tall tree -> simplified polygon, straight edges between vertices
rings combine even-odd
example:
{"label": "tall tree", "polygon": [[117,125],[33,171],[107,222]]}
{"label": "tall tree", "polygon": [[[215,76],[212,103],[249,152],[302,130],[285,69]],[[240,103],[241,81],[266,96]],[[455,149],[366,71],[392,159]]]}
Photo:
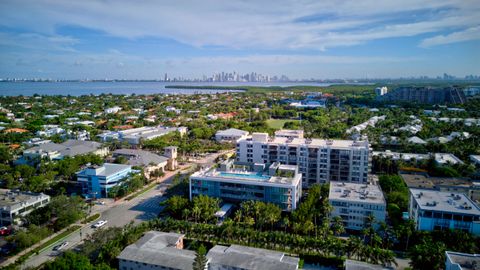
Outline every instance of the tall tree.
{"label": "tall tree", "polygon": [[208,260],[206,257],[206,249],[204,245],[203,244],[198,248],[197,252],[193,265],[193,270],[205,270]]}

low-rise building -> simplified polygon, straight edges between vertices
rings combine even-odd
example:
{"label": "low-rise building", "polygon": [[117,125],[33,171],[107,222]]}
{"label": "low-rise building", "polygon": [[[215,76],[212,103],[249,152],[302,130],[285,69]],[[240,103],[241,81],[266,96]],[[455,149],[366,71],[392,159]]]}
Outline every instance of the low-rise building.
{"label": "low-rise building", "polygon": [[187,127],[174,127],[152,126],[154,127],[146,126],[148,127],[132,128],[127,129],[120,131],[108,131],[101,134],[97,135],[101,140],[105,142],[107,141],[118,140],[127,142],[132,145],[137,145],[144,141],[149,140],[169,134],[169,133],[178,131],[181,136],[185,135],[187,131]]}
{"label": "low-rise building", "polygon": [[227,246],[219,245],[215,245],[207,254],[208,262],[208,270],[229,270],[233,269],[240,270],[254,270],[258,269],[267,270],[298,270],[299,258],[289,256],[282,252],[236,245]]}
{"label": "low-rise building", "polygon": [[119,269],[124,270],[137,269],[142,270],[161,269],[184,270],[189,270],[193,269],[193,265],[196,255],[197,254],[193,251],[183,249],[183,243],[184,235],[182,234],[153,231],[149,231],[139,240],[135,243],[128,246],[123,250],[117,258],[119,263]]}
{"label": "low-rise building", "polygon": [[470,155],[470,161],[477,166],[480,166],[480,155]]}
{"label": "low-rise building", "polygon": [[136,172],[132,170],[132,166],[128,165],[118,164],[106,163],[101,166],[90,166],[76,173],[77,181],[81,184],[83,196],[91,198],[104,197],[108,197],[108,193],[111,188],[118,185],[126,179],[130,174],[134,173]]}
{"label": "low-rise building", "polygon": [[304,131],[302,130],[294,130],[283,129],[275,131],[275,137],[280,137],[293,139],[294,138],[303,139],[304,137]]}
{"label": "low-rise building", "polygon": [[74,157],[79,155],[90,154],[94,154],[102,156],[107,156],[109,151],[108,147],[104,147],[101,143],[91,141],[73,140],[68,140],[65,142],[60,144],[52,143],[44,143],[34,147],[24,150],[22,158],[19,163],[33,163],[38,161],[44,158],[51,160],[60,160],[66,157]]}
{"label": "low-rise building", "polygon": [[458,252],[446,251],[445,254],[446,259],[445,266],[445,270],[474,270],[479,269],[480,265],[480,254],[474,254],[462,253]]}
{"label": "low-rise building", "polygon": [[135,149],[117,149],[112,153],[113,158],[124,157],[126,158],[129,165],[134,166],[143,167],[145,175],[148,177],[154,172],[157,171],[165,172],[168,161],[169,158],[147,151]]}
{"label": "low-rise building", "polygon": [[329,201],[333,208],[331,215],[333,217],[338,216],[342,218],[345,228],[352,230],[362,230],[365,226],[366,217],[373,216],[376,222],[380,222],[385,221],[386,215],[386,202],[382,192],[378,185],[337,182],[330,182]]}
{"label": "low-rise building", "polygon": [[241,130],[240,129],[230,128],[231,129],[221,130],[216,132],[215,137],[215,138],[217,142],[235,142],[239,139],[246,138],[250,132]]}
{"label": "low-rise building", "polygon": [[462,161],[457,157],[454,155],[450,153],[435,153],[434,157],[436,164],[441,166],[444,165],[448,165],[463,164],[463,161]]}
{"label": "low-rise building", "polygon": [[480,201],[480,182],[475,182],[467,178],[451,177],[432,177],[425,173],[408,173],[404,172],[399,174],[409,188],[414,188],[435,190],[445,192],[449,192],[462,193],[468,196],[471,200],[476,201]]}
{"label": "low-rise building", "polygon": [[50,196],[42,193],[25,192],[21,191],[12,190],[4,189],[0,189],[0,225],[5,226],[11,225],[16,223],[19,219],[21,217],[26,215],[35,209],[42,207],[46,205],[50,202]]}
{"label": "low-rise building", "polygon": [[230,202],[237,203],[250,200],[255,200],[277,204],[282,210],[291,211],[297,208],[302,192],[301,175],[298,171],[297,166],[274,164],[267,168],[262,164],[255,164],[253,170],[237,169],[233,169],[233,161],[228,160],[220,164],[220,168],[209,168],[196,172],[190,176],[190,199],[199,195],[206,195],[219,198],[226,202]]}
{"label": "low-rise building", "polygon": [[460,193],[454,193],[420,189],[410,189],[409,212],[410,219],[414,220],[415,224],[417,230],[423,230],[427,231],[456,229],[465,231],[476,235],[480,235],[480,208],[465,195]]}

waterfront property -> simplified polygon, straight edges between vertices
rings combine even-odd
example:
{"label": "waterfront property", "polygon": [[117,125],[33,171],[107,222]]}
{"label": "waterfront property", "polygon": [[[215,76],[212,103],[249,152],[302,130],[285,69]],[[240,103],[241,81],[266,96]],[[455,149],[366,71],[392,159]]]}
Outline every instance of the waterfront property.
{"label": "waterfront property", "polygon": [[245,270],[261,269],[264,270],[298,270],[299,258],[289,256],[282,252],[237,245],[226,246],[220,245],[215,245],[207,254],[208,262],[208,270],[231,270],[229,269]]}
{"label": "waterfront property", "polygon": [[106,163],[101,166],[90,166],[76,173],[77,181],[81,184],[82,188],[82,193],[87,197],[91,197],[95,198],[100,197],[108,197],[108,191],[113,187],[118,185],[127,178],[130,174],[136,172],[132,170],[132,166],[119,164]]}
{"label": "waterfront property", "polygon": [[370,184],[347,183],[343,182],[334,182],[330,182],[329,201],[333,208],[331,215],[333,217],[338,216],[342,218],[345,228],[352,230],[360,230],[365,228],[366,217],[373,216],[376,222],[381,222],[385,221],[386,215],[386,201],[382,192],[378,185]]}
{"label": "waterfront property", "polygon": [[462,253],[458,252],[446,251],[445,254],[446,259],[445,266],[445,270],[473,270],[477,269],[480,265],[480,254],[474,254]]}
{"label": "waterfront property", "polygon": [[231,128],[230,129],[222,130],[216,132],[215,139],[218,142],[235,142],[239,139],[245,138],[249,133],[248,131],[244,131],[239,129]]}
{"label": "waterfront property", "polygon": [[190,199],[199,195],[206,195],[219,198],[226,202],[230,202],[237,203],[250,200],[255,200],[277,204],[282,210],[291,211],[297,208],[302,193],[301,180],[301,176],[296,166],[286,165],[282,165],[278,163],[273,163],[268,168],[263,164],[254,164],[253,170],[233,169],[233,160],[228,160],[220,164],[219,168],[209,168],[201,170],[191,175],[189,184],[190,188]]}
{"label": "waterfront property", "polygon": [[453,86],[440,88],[440,87],[437,88],[425,86],[415,87],[410,86],[408,87],[401,87],[394,90],[383,95],[377,97],[378,100],[383,101],[392,101],[409,102],[420,103],[435,104],[458,103],[465,103],[466,99],[465,95],[462,89],[458,87]]}
{"label": "waterfront property", "polygon": [[455,229],[465,231],[476,235],[480,235],[480,208],[474,203],[464,194],[437,191],[421,189],[410,189],[409,212],[410,219],[414,220],[415,224],[417,230],[423,230],[427,231]]}
{"label": "waterfront property", "polygon": [[249,164],[260,163],[271,164],[275,162],[279,162],[283,164],[298,166],[303,176],[303,186],[306,187],[316,183],[326,183],[330,181],[338,181],[364,183],[368,182],[368,176],[371,162],[370,157],[370,149],[368,141],[336,140],[313,139],[280,137],[269,137],[267,133],[255,133],[244,139],[240,139],[237,143],[236,151],[237,155],[237,162],[241,164]]}
{"label": "waterfront property", "polygon": [[20,218],[21,217],[26,215],[35,209],[42,207],[46,205],[50,202],[50,196],[42,193],[25,192],[21,191],[14,190],[0,189],[0,225],[5,226],[17,223]]}
{"label": "waterfront property", "polygon": [[138,269],[140,270],[153,269],[192,270],[196,252],[183,249],[183,243],[184,235],[182,234],[153,231],[148,231],[141,239],[125,248],[117,258],[119,263],[119,269],[123,270]]}

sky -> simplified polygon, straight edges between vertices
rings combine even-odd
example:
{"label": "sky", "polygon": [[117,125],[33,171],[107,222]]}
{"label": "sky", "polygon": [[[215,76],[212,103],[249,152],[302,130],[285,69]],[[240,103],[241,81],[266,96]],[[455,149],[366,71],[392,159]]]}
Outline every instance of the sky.
{"label": "sky", "polygon": [[170,77],[200,78],[204,75],[210,76],[215,72],[255,72],[270,75],[286,75],[294,79],[361,78],[392,78],[418,76],[436,76],[446,73],[461,77],[471,74],[480,75],[480,0],[336,0],[292,1],[284,0],[188,1],[138,0],[134,1],[114,0],[83,0],[79,1],[45,0],[0,0],[0,78],[108,79],[163,79],[165,72]]}

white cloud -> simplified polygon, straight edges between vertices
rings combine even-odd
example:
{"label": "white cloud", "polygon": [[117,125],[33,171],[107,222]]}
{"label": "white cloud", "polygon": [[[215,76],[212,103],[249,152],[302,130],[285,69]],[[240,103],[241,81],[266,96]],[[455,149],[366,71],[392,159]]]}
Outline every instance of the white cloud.
{"label": "white cloud", "polygon": [[[169,2],[163,1],[127,1],[111,0],[97,1],[93,0],[77,1],[33,0],[7,0],[0,2],[0,25],[23,28],[48,35],[55,35],[57,27],[65,25],[75,25],[103,31],[110,35],[134,39],[151,36],[171,39],[194,46],[220,46],[231,48],[289,49],[293,50],[305,48],[322,50],[338,46],[348,46],[384,38],[410,36],[427,33],[433,33],[454,28],[469,28],[478,22],[479,6],[476,0],[430,0],[422,1],[414,0],[392,1],[365,0],[333,1],[292,1],[286,0],[270,1],[191,1],[181,0]],[[390,18],[396,14],[415,14],[417,11],[420,15],[413,20],[392,22]],[[427,10],[437,10],[434,16],[421,16]],[[297,20],[308,16],[318,18],[307,22]]]}
{"label": "white cloud", "polygon": [[429,38],[424,39],[420,44],[421,47],[429,47],[441,45],[461,42],[465,41],[476,40],[480,40],[480,26],[476,26],[462,31],[454,32],[450,34],[446,35],[439,35]]}

